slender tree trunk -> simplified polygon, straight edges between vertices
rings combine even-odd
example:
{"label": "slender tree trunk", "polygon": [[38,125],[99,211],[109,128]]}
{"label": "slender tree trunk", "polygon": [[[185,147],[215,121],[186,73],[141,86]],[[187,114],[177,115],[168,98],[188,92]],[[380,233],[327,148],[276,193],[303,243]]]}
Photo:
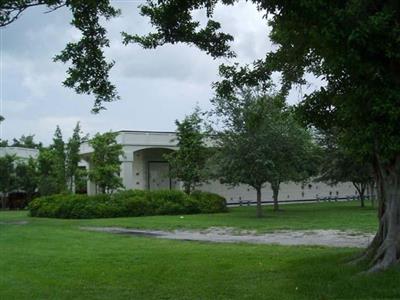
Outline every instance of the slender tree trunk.
{"label": "slender tree trunk", "polygon": [[271,183],[271,187],[273,192],[273,201],[274,211],[278,211],[279,209],[279,204],[278,199],[280,186],[280,182],[278,181]]}
{"label": "slender tree trunk", "polygon": [[361,207],[365,207],[365,196],[366,184],[362,183],[364,184],[361,184],[361,188],[359,193],[360,195],[360,197]]}
{"label": "slender tree trunk", "polygon": [[259,188],[256,188],[257,196],[257,217],[260,218],[263,216],[262,207],[262,201],[261,203],[262,199],[261,192],[261,187],[257,187]]}
{"label": "slender tree trunk", "polygon": [[400,154],[392,163],[383,165],[378,156],[375,158],[374,165],[376,176],[376,180],[379,205],[378,207],[379,227],[377,232],[373,240],[361,257],[355,261],[364,260],[370,263],[370,267],[369,272],[374,272],[384,270],[399,263],[400,255]]}
{"label": "slender tree trunk", "polygon": [[363,183],[359,183],[353,182],[354,187],[357,189],[359,195],[360,201],[360,205],[361,207],[365,207],[365,194],[366,184]]}

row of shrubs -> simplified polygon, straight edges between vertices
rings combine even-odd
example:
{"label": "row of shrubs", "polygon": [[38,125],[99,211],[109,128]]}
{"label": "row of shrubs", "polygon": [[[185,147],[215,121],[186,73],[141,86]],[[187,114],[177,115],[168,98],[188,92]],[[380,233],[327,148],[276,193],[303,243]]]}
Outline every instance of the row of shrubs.
{"label": "row of shrubs", "polygon": [[205,192],[196,191],[189,195],[177,190],[163,190],[153,191],[129,190],[115,193],[111,195],[105,194],[91,196],[85,195],[55,195],[37,198],[30,202],[28,207],[31,216],[38,217],[65,218],[77,219],[86,218],[102,218],[121,217],[182,214],[212,213],[223,212],[227,211],[226,202],[224,198],[216,194]]}

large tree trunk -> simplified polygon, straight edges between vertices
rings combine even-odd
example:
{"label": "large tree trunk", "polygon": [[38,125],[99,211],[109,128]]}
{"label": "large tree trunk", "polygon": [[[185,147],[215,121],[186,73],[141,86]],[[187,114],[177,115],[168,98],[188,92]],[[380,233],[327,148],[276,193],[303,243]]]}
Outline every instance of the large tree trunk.
{"label": "large tree trunk", "polygon": [[363,254],[357,261],[362,260],[367,260],[370,264],[369,272],[374,272],[384,270],[399,263],[400,253],[400,166],[400,154],[391,164],[384,164],[376,157],[374,165],[376,180],[379,205],[378,209],[379,225],[378,231],[370,245]]}
{"label": "large tree trunk", "polygon": [[278,211],[279,210],[278,195],[279,197],[280,182],[278,181],[271,183],[271,188],[273,192],[273,201],[274,211]]}
{"label": "large tree trunk", "polygon": [[262,202],[261,191],[261,187],[257,187],[259,188],[256,188],[257,196],[257,217],[260,218],[263,216],[262,208],[262,204],[261,200]]}

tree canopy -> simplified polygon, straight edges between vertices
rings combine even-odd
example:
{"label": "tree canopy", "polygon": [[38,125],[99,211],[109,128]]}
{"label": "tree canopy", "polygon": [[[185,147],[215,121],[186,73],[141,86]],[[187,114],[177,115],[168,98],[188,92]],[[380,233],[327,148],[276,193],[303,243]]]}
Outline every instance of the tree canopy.
{"label": "tree canopy", "polygon": [[17,185],[15,169],[16,155],[7,155],[0,157],[0,182],[1,202],[1,206],[4,210],[8,204],[6,203],[8,194],[15,189]]}
{"label": "tree canopy", "polygon": [[42,143],[40,142],[36,143],[34,139],[35,135],[33,134],[29,134],[31,135],[23,135],[18,139],[14,138],[12,143],[11,146],[14,147],[30,148],[35,149],[39,149],[42,147]]}
{"label": "tree canopy", "polygon": [[181,121],[176,120],[177,131],[176,129],[178,150],[164,156],[170,164],[170,176],[179,180],[183,183],[184,191],[189,195],[195,187],[206,179],[204,170],[206,161],[208,156],[209,149],[206,148],[205,141],[206,136],[202,129],[202,119],[199,110],[197,110],[190,115],[186,117]]}
{"label": "tree canopy", "polygon": [[215,134],[215,141],[217,153],[213,160],[217,170],[216,174],[223,182],[235,185],[240,183],[249,185],[257,191],[258,216],[262,216],[261,207],[261,189],[266,183],[270,184],[273,191],[274,208],[278,210],[278,196],[281,183],[291,181],[300,181],[308,179],[310,175],[314,147],[309,133],[301,127],[294,117],[292,110],[286,105],[285,100],[281,95],[268,95],[255,93],[247,91],[240,96],[227,102],[226,99],[218,98],[214,100],[217,114],[222,117],[224,128]]}
{"label": "tree canopy", "polygon": [[119,133],[111,132],[107,132],[102,134],[96,134],[93,138],[89,140],[89,144],[93,149],[93,154],[90,161],[90,167],[88,174],[89,179],[94,182],[99,189],[101,193],[111,193],[118,188],[123,187],[122,180],[120,176],[120,167],[121,163],[120,158],[123,154],[122,145],[117,143],[116,138]]}

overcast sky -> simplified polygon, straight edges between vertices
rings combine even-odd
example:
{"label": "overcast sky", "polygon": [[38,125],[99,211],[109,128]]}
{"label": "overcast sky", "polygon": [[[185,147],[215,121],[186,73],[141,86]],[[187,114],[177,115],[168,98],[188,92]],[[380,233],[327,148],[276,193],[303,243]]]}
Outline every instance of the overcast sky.
{"label": "overcast sky", "polygon": [[[25,134],[35,134],[36,138],[46,144],[51,141],[56,125],[60,125],[65,136],[69,136],[77,121],[81,121],[83,131],[90,134],[112,130],[147,130],[170,131],[175,129],[174,120],[179,119],[192,112],[196,104],[205,109],[211,108],[209,99],[213,96],[211,82],[218,80],[217,71],[219,63],[251,63],[254,59],[262,58],[272,45],[268,38],[268,28],[265,20],[252,4],[243,2],[233,7],[217,7],[214,17],[222,23],[223,30],[232,34],[235,38],[232,47],[239,56],[233,60],[214,60],[196,48],[183,45],[167,45],[154,50],[145,50],[136,45],[122,46],[120,32],[145,33],[151,30],[148,20],[138,14],[139,1],[112,1],[114,5],[122,10],[122,16],[109,21],[106,26],[112,45],[106,52],[108,58],[115,60],[115,65],[111,73],[112,82],[116,85],[121,100],[106,105],[107,109],[96,115],[90,112],[94,100],[92,96],[78,95],[72,90],[61,86],[68,66],[52,62],[52,58],[62,50],[67,42],[76,40],[80,34],[69,24],[71,17],[68,10],[62,9],[45,15],[43,8],[33,8],[26,11],[19,20],[0,30],[1,38],[1,103],[0,112],[7,120],[1,124],[1,139],[11,139]],[[292,103],[299,100],[299,92],[293,92],[289,99]],[[199,12],[197,16],[200,20],[204,20],[204,12]]]}

